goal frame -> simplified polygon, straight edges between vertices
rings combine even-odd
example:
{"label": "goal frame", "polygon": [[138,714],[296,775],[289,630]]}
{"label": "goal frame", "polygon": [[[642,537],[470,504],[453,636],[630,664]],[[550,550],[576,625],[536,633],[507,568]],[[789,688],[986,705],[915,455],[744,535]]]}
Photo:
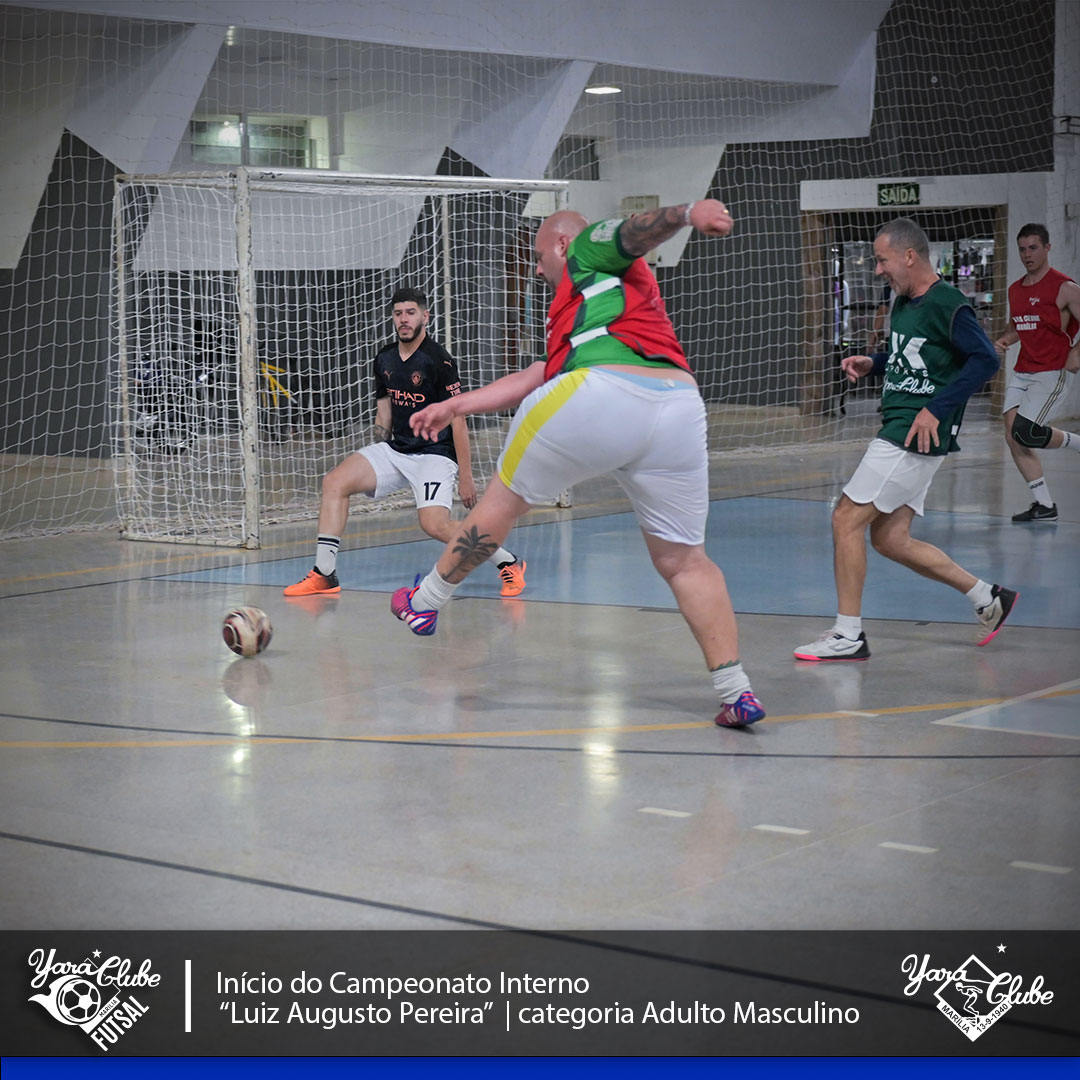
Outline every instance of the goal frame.
{"label": "goal frame", "polygon": [[[554,210],[565,206],[569,182],[557,180],[403,175],[278,168],[233,167],[223,170],[150,174],[120,173],[115,178],[113,205],[114,269],[113,277],[114,407],[113,431],[114,477],[122,535],[125,539],[260,549],[264,522],[259,453],[259,358],[252,200],[254,192],[312,194],[321,190],[350,191],[389,189],[415,195],[441,194],[441,283],[442,319],[439,341],[453,352],[453,283],[448,199],[450,195],[487,192],[526,195],[550,193]],[[125,514],[126,494],[134,490],[133,473],[136,451],[131,438],[134,406],[130,391],[135,349],[129,331],[129,280],[132,274],[125,234],[126,193],[135,186],[209,187],[230,193],[232,199],[236,270],[237,388],[243,495],[238,537],[220,538],[196,532],[146,530],[133,523]]]}

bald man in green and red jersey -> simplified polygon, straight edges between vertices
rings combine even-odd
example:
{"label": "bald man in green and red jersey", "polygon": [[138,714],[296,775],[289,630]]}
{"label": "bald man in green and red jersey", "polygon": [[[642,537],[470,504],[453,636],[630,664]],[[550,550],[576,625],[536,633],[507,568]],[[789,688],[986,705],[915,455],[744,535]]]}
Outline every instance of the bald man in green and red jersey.
{"label": "bald man in green and red jersey", "polygon": [[560,492],[591,478],[611,474],[628,494],[655,568],[668,583],[704,655],[721,706],[714,722],[725,727],[746,727],[765,716],[739,660],[736,622],[724,576],[703,550],[709,497],[705,406],[664,307],[656,281],[643,256],[686,226],[713,237],[729,236],[734,222],[721,201],[707,200],[592,224],[573,211],[561,211],[543,221],[535,241],[536,273],[555,291],[547,318],[547,358],[487,386],[424,409],[412,417],[413,430],[430,437],[457,416],[519,406],[492,481],[426,578],[393,594],[391,610],[417,634],[434,634],[438,612],[464,578],[506,537],[516,520],[536,504],[553,501]]}

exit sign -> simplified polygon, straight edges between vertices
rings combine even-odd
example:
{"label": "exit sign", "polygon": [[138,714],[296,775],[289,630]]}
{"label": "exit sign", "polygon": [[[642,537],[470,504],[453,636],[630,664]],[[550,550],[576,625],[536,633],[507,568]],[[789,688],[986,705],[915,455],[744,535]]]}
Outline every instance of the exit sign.
{"label": "exit sign", "polygon": [[916,183],[891,183],[889,184],[878,184],[877,188],[878,198],[878,206],[882,207],[911,206],[918,206],[920,202],[920,185]]}

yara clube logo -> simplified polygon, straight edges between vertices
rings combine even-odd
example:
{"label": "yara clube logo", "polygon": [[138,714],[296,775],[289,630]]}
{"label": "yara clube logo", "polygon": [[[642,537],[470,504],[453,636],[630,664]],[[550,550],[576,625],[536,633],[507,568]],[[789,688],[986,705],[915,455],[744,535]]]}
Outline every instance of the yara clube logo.
{"label": "yara clube logo", "polygon": [[[1023,976],[1005,972],[997,974],[973,954],[957,968],[933,967],[929,955],[908,954],[900,967],[909,980],[903,992],[912,997],[926,984],[936,986],[934,993],[939,1011],[973,1042],[984,1033],[1014,1005],[1050,1005],[1055,995],[1043,987],[1043,976],[1037,975],[1025,989]],[[996,949],[1003,953],[1006,947],[1000,944]]]}
{"label": "yara clube logo", "polygon": [[157,987],[162,976],[151,971],[151,961],[145,958],[136,969],[132,960],[113,955],[103,958],[100,950],[94,950],[90,957],[78,962],[58,960],[55,949],[38,948],[31,951],[28,962],[33,971],[29,985],[44,992],[31,995],[28,1000],[38,1003],[60,1024],[80,1027],[104,1052],[119,1041],[150,1008],[130,991],[138,988],[145,999],[145,989]]}

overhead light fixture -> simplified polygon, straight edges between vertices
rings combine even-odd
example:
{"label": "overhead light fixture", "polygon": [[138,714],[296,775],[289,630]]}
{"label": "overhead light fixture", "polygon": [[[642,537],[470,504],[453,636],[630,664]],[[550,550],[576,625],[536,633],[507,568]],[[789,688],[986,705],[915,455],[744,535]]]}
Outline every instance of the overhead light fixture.
{"label": "overhead light fixture", "polygon": [[585,93],[595,95],[608,95],[622,93],[621,88],[609,85],[598,85],[596,86],[590,86],[585,88]]}

